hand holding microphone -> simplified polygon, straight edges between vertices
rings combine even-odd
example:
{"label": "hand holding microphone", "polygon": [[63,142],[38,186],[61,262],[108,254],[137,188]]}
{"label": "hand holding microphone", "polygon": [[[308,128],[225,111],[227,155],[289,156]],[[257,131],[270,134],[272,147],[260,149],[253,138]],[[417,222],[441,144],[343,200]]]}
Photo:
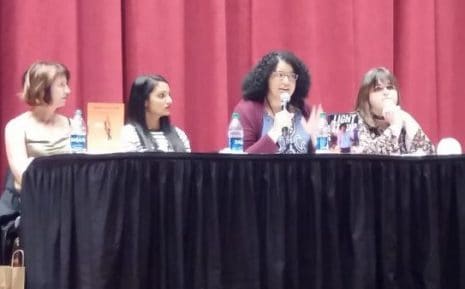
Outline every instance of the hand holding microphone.
{"label": "hand holding microphone", "polygon": [[[290,100],[290,95],[288,92],[284,92],[280,94],[281,107],[281,111],[287,111],[287,106]],[[290,125],[286,125],[282,127],[282,134],[283,136],[287,136],[289,132],[289,129]],[[292,117],[290,120],[292,121]],[[292,126],[292,123],[291,124]]]}
{"label": "hand holding microphone", "polygon": [[287,92],[283,92],[280,96],[282,110],[274,115],[274,122],[273,126],[269,132],[268,135],[276,142],[281,135],[287,135],[289,132],[289,128],[292,127],[292,121],[295,113],[291,113],[286,109],[290,99],[290,94]]}
{"label": "hand holding microphone", "polygon": [[288,92],[284,92],[280,94],[281,110],[287,110],[287,106],[290,101],[291,96],[290,95]]}

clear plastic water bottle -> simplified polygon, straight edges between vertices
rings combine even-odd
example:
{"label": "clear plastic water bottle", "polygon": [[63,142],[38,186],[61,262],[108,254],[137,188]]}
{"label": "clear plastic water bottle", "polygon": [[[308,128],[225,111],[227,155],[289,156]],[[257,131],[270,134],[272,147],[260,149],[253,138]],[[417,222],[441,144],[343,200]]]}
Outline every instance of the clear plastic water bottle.
{"label": "clear plastic water bottle", "polygon": [[329,146],[330,128],[327,121],[326,113],[322,112],[323,113],[320,113],[319,121],[318,134],[316,138],[316,151],[319,152],[324,152],[329,151]]}
{"label": "clear plastic water bottle", "polygon": [[79,109],[77,109],[72,120],[71,124],[70,145],[70,149],[72,153],[85,153],[87,150],[87,139],[86,126],[82,115],[82,111]]}
{"label": "clear plastic water bottle", "polygon": [[237,113],[233,113],[232,116],[231,121],[229,125],[228,132],[228,143],[229,149],[231,153],[242,153],[243,151],[243,129],[239,119],[240,117],[241,116]]}

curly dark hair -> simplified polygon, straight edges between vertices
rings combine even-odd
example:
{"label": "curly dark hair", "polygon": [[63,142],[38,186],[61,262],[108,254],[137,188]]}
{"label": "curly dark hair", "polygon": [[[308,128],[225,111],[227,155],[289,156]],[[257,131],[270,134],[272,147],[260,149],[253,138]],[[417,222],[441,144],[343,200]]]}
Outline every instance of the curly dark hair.
{"label": "curly dark hair", "polygon": [[296,108],[300,109],[306,117],[308,113],[306,108],[305,110],[305,98],[307,97],[311,84],[311,79],[309,71],[305,64],[296,56],[292,52],[286,51],[271,51],[263,57],[258,63],[246,76],[242,85],[243,98],[245,99],[263,103],[268,92],[268,79],[276,68],[280,59],[293,67],[294,73],[298,74],[298,77],[295,90],[289,103]]}

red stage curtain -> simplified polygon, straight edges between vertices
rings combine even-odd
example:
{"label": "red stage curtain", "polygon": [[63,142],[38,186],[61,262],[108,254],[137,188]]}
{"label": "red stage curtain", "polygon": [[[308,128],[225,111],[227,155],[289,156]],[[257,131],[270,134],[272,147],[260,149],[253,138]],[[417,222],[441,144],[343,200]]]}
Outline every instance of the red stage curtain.
{"label": "red stage curtain", "polygon": [[455,136],[465,145],[465,133],[460,127],[465,118],[461,110],[464,105],[465,93],[460,84],[465,71],[465,34],[459,30],[465,25],[465,18],[459,16],[465,11],[465,2],[457,0],[392,1],[286,0],[267,1],[263,0],[209,0],[199,1],[177,0],[129,0],[111,1],[75,0],[29,0],[25,1],[0,1],[0,109],[1,145],[0,168],[6,168],[3,133],[6,122],[27,108],[17,96],[20,89],[20,77],[29,64],[38,59],[47,59],[60,61],[68,65],[72,74],[71,85],[72,95],[62,113],[70,115],[77,106],[85,108],[86,102],[121,101],[127,99],[129,87],[135,76],[144,73],[160,73],[169,78],[174,98],[173,117],[174,123],[183,128],[190,137],[194,151],[217,151],[226,144],[226,128],[233,106],[241,98],[240,87],[243,76],[263,54],[273,49],[290,49],[306,61],[313,75],[313,85],[309,98],[309,104],[322,102],[326,111],[350,111],[353,107],[358,86],[363,74],[370,68],[381,65],[392,69],[399,78],[404,107],[416,117],[433,141],[446,136]]}

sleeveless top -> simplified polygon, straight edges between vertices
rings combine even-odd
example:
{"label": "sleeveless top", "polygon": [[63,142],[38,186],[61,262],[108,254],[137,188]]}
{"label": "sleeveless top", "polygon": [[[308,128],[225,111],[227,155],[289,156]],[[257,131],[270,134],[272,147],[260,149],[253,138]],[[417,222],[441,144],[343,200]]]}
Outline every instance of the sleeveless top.
{"label": "sleeveless top", "polygon": [[[27,135],[25,131],[25,140],[27,153],[28,157],[33,157],[46,156],[69,153],[70,152],[69,143],[69,132],[63,132],[63,134],[52,138],[47,138],[45,135],[40,138],[33,138]],[[69,124],[71,125],[69,118],[68,120]]]}
{"label": "sleeveless top", "polygon": [[[49,155],[69,153],[69,132],[63,132],[62,135],[47,138],[46,135],[39,138],[33,138],[24,131],[24,139],[26,147],[27,156],[30,157],[49,156]],[[21,210],[20,186],[15,181],[11,171],[9,171],[6,180],[6,187],[0,199],[0,218],[5,218],[6,216],[15,217],[18,215]],[[69,118],[67,123],[71,125]]]}

